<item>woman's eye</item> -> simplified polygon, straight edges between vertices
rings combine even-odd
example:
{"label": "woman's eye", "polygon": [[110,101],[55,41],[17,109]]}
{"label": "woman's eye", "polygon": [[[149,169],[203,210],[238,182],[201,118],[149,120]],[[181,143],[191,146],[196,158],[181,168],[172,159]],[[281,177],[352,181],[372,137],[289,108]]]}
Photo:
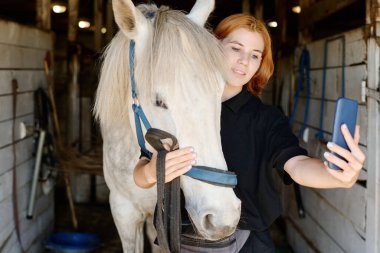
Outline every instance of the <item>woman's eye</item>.
{"label": "woman's eye", "polygon": [[232,50],[237,52],[238,50],[239,52],[239,48],[235,47],[232,47]]}
{"label": "woman's eye", "polygon": [[256,55],[252,55],[253,60],[254,59],[257,59],[260,58]]}

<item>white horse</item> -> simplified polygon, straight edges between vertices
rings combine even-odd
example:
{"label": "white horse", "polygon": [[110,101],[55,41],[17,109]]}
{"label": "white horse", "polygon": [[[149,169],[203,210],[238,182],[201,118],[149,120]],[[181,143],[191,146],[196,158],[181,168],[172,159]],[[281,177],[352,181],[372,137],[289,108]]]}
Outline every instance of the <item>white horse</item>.
{"label": "white horse", "polygon": [[[156,187],[149,189],[140,189],[133,180],[133,170],[139,158],[140,150],[136,138],[136,130],[131,106],[132,102],[130,86],[129,55],[130,40],[136,41],[135,56],[135,74],[137,94],[141,105],[152,126],[166,131],[176,136],[181,146],[193,146],[197,154],[197,164],[227,170],[221,147],[220,130],[221,96],[224,86],[224,59],[218,42],[203,26],[214,7],[214,0],[198,0],[188,15],[163,7],[159,9],[154,5],[141,5],[136,8],[130,0],[113,0],[113,8],[116,22],[120,30],[106,50],[102,67],[100,81],[96,96],[95,111],[97,117],[100,121],[103,139],[104,173],[105,179],[110,191],[110,203],[112,212],[123,246],[124,252],[143,252],[143,222],[148,221],[150,240],[156,236],[152,221],[152,217],[157,200]],[[206,239],[217,240],[232,234],[236,228],[240,215],[240,201],[235,195],[232,189],[208,184],[186,176],[180,176],[181,186],[185,196],[185,207],[198,233]],[[166,106],[157,106],[158,101]]]}

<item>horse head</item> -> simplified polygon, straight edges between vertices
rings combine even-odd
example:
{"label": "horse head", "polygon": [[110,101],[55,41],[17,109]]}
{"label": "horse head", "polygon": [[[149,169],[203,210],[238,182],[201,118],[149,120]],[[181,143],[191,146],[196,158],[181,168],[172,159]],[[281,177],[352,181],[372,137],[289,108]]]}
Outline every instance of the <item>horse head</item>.
{"label": "horse head", "polygon": [[[136,8],[130,0],[113,0],[113,8],[116,22],[120,29],[108,48],[105,54],[95,108],[96,113],[101,123],[103,136],[113,136],[107,132],[116,127],[133,129],[133,138],[128,144],[136,146],[135,124],[131,107],[132,101],[130,87],[129,55],[128,51],[130,40],[135,41],[135,63],[134,72],[139,102],[152,126],[166,131],[176,136],[181,147],[193,146],[197,154],[197,164],[227,170],[227,166],[222,153],[220,134],[221,97],[224,86],[224,58],[218,41],[203,27],[214,6],[214,1],[198,0],[188,15],[165,7],[158,8],[154,5],[140,5]],[[180,179],[186,202],[185,206],[196,229],[206,239],[215,240],[228,236],[235,230],[240,216],[240,202],[231,188],[211,185],[184,175]],[[133,147],[138,153],[139,148]],[[148,147],[152,153],[152,148]]]}

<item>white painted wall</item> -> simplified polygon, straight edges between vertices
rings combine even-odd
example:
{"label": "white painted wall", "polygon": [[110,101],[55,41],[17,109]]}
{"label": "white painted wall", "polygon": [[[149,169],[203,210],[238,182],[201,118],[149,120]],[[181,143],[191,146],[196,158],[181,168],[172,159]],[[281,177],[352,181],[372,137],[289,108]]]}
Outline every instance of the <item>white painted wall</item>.
{"label": "white painted wall", "polygon": [[0,140],[0,252],[9,253],[20,253],[20,247],[16,236],[15,223],[13,217],[12,192],[13,164],[14,155],[11,147],[16,146],[16,152],[17,190],[21,239],[23,247],[28,253],[43,252],[43,242],[52,231],[54,222],[54,192],[47,195],[42,194],[40,184],[37,190],[37,195],[33,220],[27,220],[26,215],[34,166],[34,145],[32,135],[20,140],[18,131],[16,131],[16,141],[12,142],[12,78],[18,81],[16,127],[21,121],[33,126],[34,120],[34,109],[33,92],[39,87],[47,87],[43,69],[43,62],[46,52],[53,49],[52,34],[30,27],[7,21],[0,20]]}

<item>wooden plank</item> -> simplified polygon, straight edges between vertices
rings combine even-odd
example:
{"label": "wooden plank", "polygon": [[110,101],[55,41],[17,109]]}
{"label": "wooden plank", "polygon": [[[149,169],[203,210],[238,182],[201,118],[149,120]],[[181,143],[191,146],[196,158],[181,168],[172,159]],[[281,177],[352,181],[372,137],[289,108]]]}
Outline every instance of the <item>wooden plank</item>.
{"label": "wooden plank", "polygon": [[[322,250],[322,247],[325,247],[325,242],[321,242],[321,240],[325,240],[326,237],[334,241],[337,246],[342,249],[343,252],[361,252],[365,247],[365,239],[363,236],[362,232],[358,232],[358,228],[349,220],[345,217],[332,206],[312,190],[310,189],[301,188],[306,214],[306,219],[310,219],[314,221],[315,225],[309,227],[302,225],[299,226],[302,230],[303,235],[307,237],[313,244],[317,248],[322,252],[335,252],[337,251]],[[289,205],[286,206],[287,214],[291,217],[294,222],[303,222],[303,220],[298,218],[294,208],[290,205],[295,205],[294,202],[288,201]],[[318,232],[319,227],[322,231]],[[289,211],[293,209],[293,211]]]}
{"label": "wooden plank", "polygon": [[38,27],[44,30],[50,30],[51,28],[51,0],[38,0],[36,1],[37,17],[37,27]]}
{"label": "wooden plank", "polygon": [[[380,252],[380,134],[380,103],[372,98],[367,98],[368,112],[368,151],[369,149],[368,162],[370,169],[368,172],[368,178],[367,187],[368,191],[367,217],[367,252],[371,253]],[[379,84],[379,68],[380,64],[379,60],[380,50],[377,42],[377,38],[370,38],[368,41],[368,81],[367,83],[369,88],[376,89]]]}
{"label": "wooden plank", "polygon": [[46,53],[47,49],[38,49],[21,47],[10,45],[0,44],[0,56],[1,54],[0,63],[0,68],[7,69],[30,69],[43,70],[43,63]]}
{"label": "wooden plank", "polygon": [[[10,196],[1,201],[0,204],[1,216],[0,223],[1,231],[4,227],[4,229],[8,227],[12,227],[12,224],[9,223],[13,223],[13,214],[12,197]],[[9,235],[10,230],[8,233],[4,233],[0,232],[0,242],[4,242],[4,241]],[[3,246],[3,243],[0,243],[0,247]]]}
{"label": "wooden plank", "polygon": [[[367,66],[364,64],[360,64],[362,65],[349,66],[345,68],[345,97],[356,100],[360,102],[361,100],[361,84],[363,80],[366,80],[367,76]],[[342,96],[342,68],[331,68],[326,70],[326,79],[325,100],[335,100]],[[310,84],[311,88],[310,92],[310,96],[314,98],[320,98],[322,94],[323,70],[318,69],[310,72]],[[300,95],[306,96],[306,84],[304,79],[304,88]],[[295,74],[296,81],[298,82],[299,75],[297,70]]]}
{"label": "wooden plank", "polygon": [[[338,36],[344,35],[345,39],[346,48],[345,53],[345,58],[346,66],[354,65],[359,64],[366,62],[367,56],[367,47],[365,39],[365,27],[361,27],[347,32],[323,39],[314,41],[310,43],[306,46],[310,53],[311,65],[311,69],[319,69],[323,67],[324,59],[324,48],[326,40],[334,38]],[[335,40],[328,43],[327,67],[337,67],[342,66],[342,50],[343,48],[341,40]],[[300,57],[303,47],[300,47],[295,50],[294,61],[296,65],[295,68],[298,68],[299,61]]]}
{"label": "wooden plank", "polygon": [[355,184],[352,188],[348,189],[316,189],[315,191],[323,197],[328,203],[334,207],[345,217],[353,223],[355,227],[359,228],[362,235],[365,235],[366,227],[366,202],[367,192],[365,188],[361,185]]}
{"label": "wooden plank", "polygon": [[17,187],[18,189],[22,187],[29,182],[32,178],[33,174],[34,160],[35,159],[31,159],[17,166]]}
{"label": "wooden plank", "polygon": [[[24,116],[25,115],[32,114],[34,111],[34,95],[31,91],[26,93],[18,94],[17,95],[16,117]],[[0,122],[2,121],[11,120],[13,117],[13,95],[7,95],[5,96],[0,96]]]}
{"label": "wooden plank", "polygon": [[78,22],[79,2],[79,0],[68,0],[68,19],[69,17],[68,24],[68,41],[71,42],[72,42],[76,41],[77,36]]}
{"label": "wooden plank", "polygon": [[357,0],[345,0],[335,1],[325,0],[321,0],[311,5],[307,8],[303,8],[299,18],[299,26],[301,30],[306,28],[323,19],[344,8],[350,5],[356,1]]}
{"label": "wooden plank", "polygon": [[[0,131],[1,135],[0,142],[0,148],[1,148],[12,143],[12,130],[13,120],[8,120],[10,121],[0,122]],[[30,115],[26,115],[15,119],[15,127],[16,125],[17,129],[21,122],[25,122],[29,125],[33,125],[34,120],[34,116],[35,115],[31,114]],[[18,131],[16,131],[16,141],[20,140],[20,136]]]}
{"label": "wooden plank", "polygon": [[10,237],[5,246],[2,252],[21,252],[21,250],[19,244],[17,240],[16,232],[17,231],[13,230],[10,235]]}
{"label": "wooden plank", "polygon": [[255,0],[254,12],[254,16],[259,19],[262,20],[263,20],[264,6],[263,0]]}
{"label": "wooden plank", "polygon": [[[20,164],[32,158],[33,156],[33,152],[35,151],[35,147],[34,140],[32,136],[29,136],[29,137],[22,140],[16,143],[16,164]],[[0,175],[4,174],[5,172],[10,170],[13,166],[13,149],[12,144],[1,149],[0,150],[0,159],[1,163],[0,170]]]}
{"label": "wooden plank", "polygon": [[43,70],[0,70],[0,95],[12,94],[12,87],[11,85],[12,79],[16,79],[19,85],[18,92],[21,93],[29,91],[33,91],[40,87],[46,87],[46,79]]}
{"label": "wooden plank", "polygon": [[10,196],[11,196],[12,190],[12,171],[9,171],[0,176],[0,188],[2,189],[0,192],[0,201],[2,201]]}
{"label": "wooden plank", "polygon": [[292,223],[288,222],[286,222],[286,237],[289,244],[292,248],[293,252],[298,253],[317,253],[317,251],[312,248],[305,239],[299,231],[294,227]]}
{"label": "wooden plank", "polygon": [[[299,218],[296,203],[294,198],[294,194],[293,187],[286,186],[282,188],[285,196],[284,208],[286,215],[287,238],[289,239],[289,243],[295,251],[300,253],[307,252],[330,252],[339,253],[344,252],[341,248],[331,236],[326,233],[325,229],[321,226],[317,220],[314,220],[307,212],[305,218]],[[308,196],[303,195],[303,199]],[[296,235],[295,235],[291,232],[296,232]]]}
{"label": "wooden plank", "polygon": [[0,44],[16,45],[22,47],[34,48],[45,49],[53,49],[53,33],[44,31],[33,27],[21,25],[15,22],[7,21],[0,19],[0,33],[5,36],[0,36]]}

